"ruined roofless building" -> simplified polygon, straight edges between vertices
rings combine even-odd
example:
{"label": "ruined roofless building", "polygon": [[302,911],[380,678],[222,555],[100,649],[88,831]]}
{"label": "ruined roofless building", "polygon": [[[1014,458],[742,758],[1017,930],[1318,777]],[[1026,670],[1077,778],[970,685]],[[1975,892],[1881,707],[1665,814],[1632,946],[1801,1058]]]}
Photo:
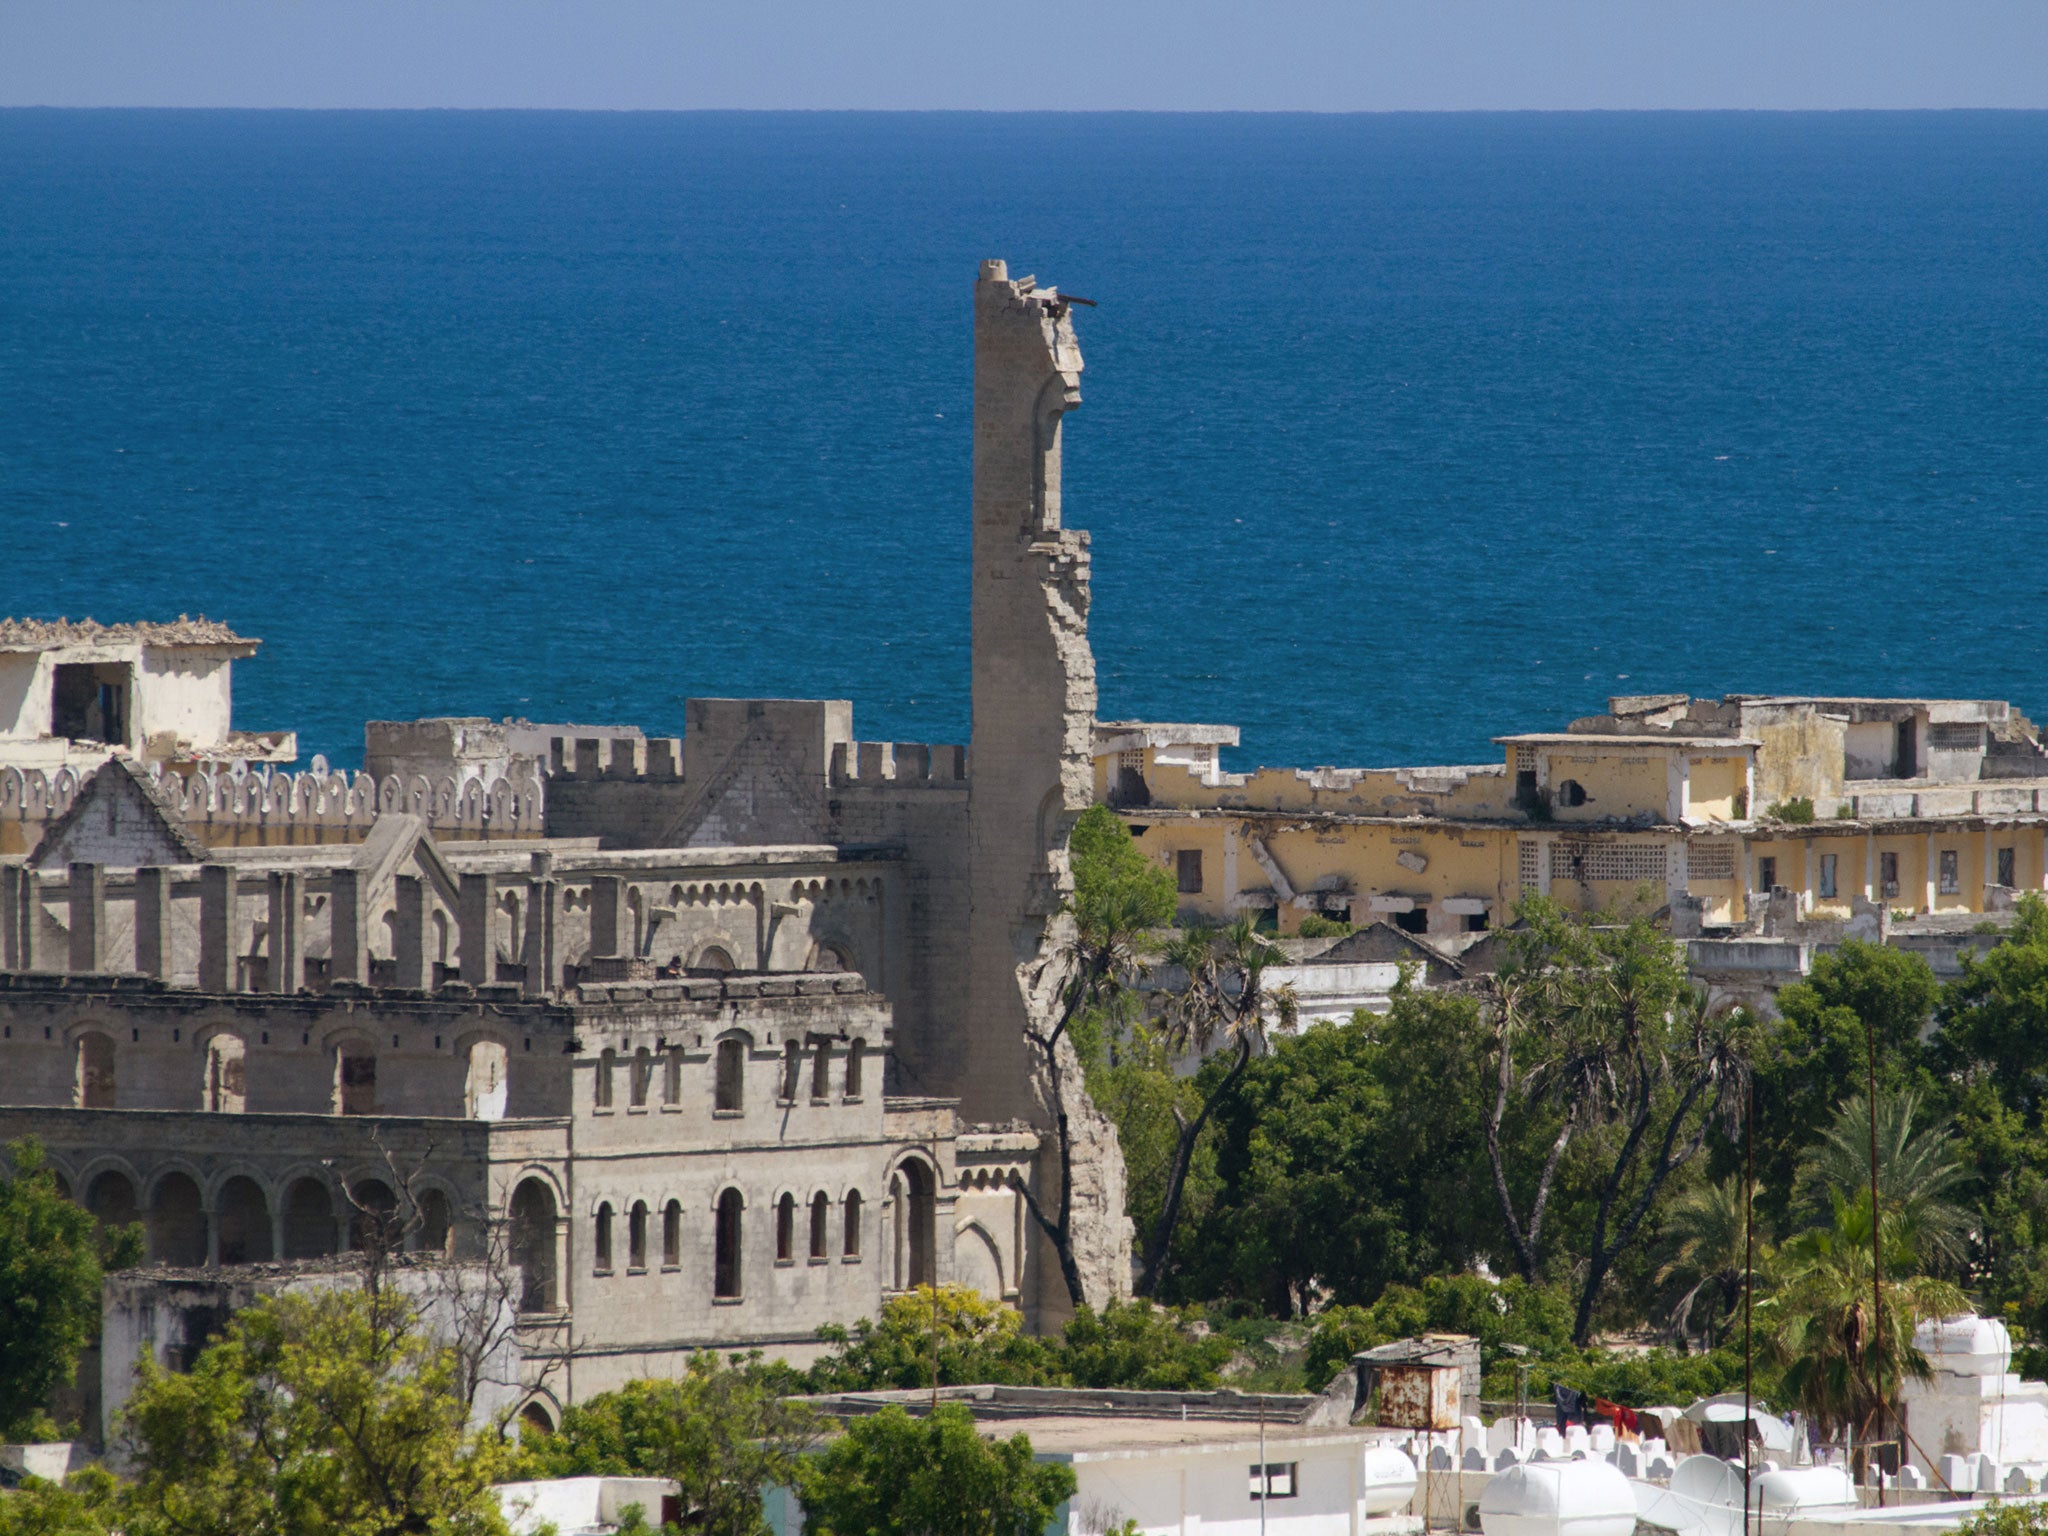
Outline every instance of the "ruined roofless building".
{"label": "ruined roofless building", "polygon": [[[872,1315],[891,1293],[930,1280],[966,1283],[1053,1327],[1071,1310],[1065,1284],[1018,1191],[1055,1205],[1053,1111],[1025,1031],[1054,1009],[1068,929],[1067,832],[1091,799],[1095,688],[1087,636],[1088,544],[1060,521],[1060,431],[1082,368],[1067,299],[988,262],[975,285],[973,748],[856,741],[846,701],[689,699],[680,741],[633,730],[458,719],[369,723],[363,774],[150,758],[123,741],[0,744],[0,1138],[37,1134],[72,1194],[110,1220],[141,1219],[153,1261],[185,1267],[318,1258],[364,1241],[366,1221],[396,1219],[410,1247],[502,1260],[516,1282],[533,1415],[682,1363],[695,1348],[758,1348],[801,1361],[817,1351],[817,1327]],[[1074,1073],[1077,1250],[1091,1301],[1104,1301],[1129,1279],[1121,1155]],[[146,715],[154,673],[134,669],[123,705]],[[93,641],[83,627],[35,643]]]}

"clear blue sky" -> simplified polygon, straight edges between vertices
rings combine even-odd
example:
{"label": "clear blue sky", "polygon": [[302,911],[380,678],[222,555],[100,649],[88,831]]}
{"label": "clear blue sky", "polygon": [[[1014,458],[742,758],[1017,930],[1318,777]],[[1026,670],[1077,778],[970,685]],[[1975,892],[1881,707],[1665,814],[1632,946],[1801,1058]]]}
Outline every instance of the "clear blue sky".
{"label": "clear blue sky", "polygon": [[99,106],[1300,110],[1666,108],[2048,107],[2048,0],[1194,0],[1030,0],[1008,6],[970,0],[172,0],[0,0],[0,105]]}

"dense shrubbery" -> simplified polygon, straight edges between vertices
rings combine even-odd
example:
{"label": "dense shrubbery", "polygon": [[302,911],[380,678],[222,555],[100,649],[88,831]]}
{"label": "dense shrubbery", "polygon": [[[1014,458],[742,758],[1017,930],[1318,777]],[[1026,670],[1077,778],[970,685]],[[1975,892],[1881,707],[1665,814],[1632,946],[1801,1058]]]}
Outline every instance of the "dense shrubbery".
{"label": "dense shrubbery", "polygon": [[1228,1339],[1205,1334],[1179,1312],[1142,1301],[1114,1301],[1100,1313],[1084,1306],[1057,1337],[1025,1334],[1020,1313],[964,1287],[946,1286],[893,1297],[875,1320],[820,1331],[837,1348],[814,1366],[806,1379],[811,1389],[820,1392],[924,1387],[936,1376],[941,1385],[994,1384],[1134,1388],[1148,1390],[1200,1390],[1214,1387],[1233,1350]]}

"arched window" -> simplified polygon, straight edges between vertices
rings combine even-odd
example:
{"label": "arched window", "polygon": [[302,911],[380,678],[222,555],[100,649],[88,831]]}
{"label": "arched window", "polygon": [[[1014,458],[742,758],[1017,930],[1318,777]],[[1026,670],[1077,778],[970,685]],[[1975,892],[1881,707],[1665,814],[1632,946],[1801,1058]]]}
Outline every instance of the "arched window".
{"label": "arched window", "polygon": [[335,1252],[337,1231],[333,1202],[327,1186],[317,1178],[305,1177],[294,1182],[287,1191],[283,1211],[284,1257],[289,1260],[329,1256]]}
{"label": "arched window", "polygon": [[744,1074],[746,1042],[735,1037],[718,1042],[716,1055],[714,1112],[737,1114],[744,1112]]}
{"label": "arched window", "polygon": [[810,1227],[809,1258],[812,1263],[823,1263],[828,1258],[830,1201],[826,1194],[821,1191],[813,1195],[810,1210]]}
{"label": "arched window", "polygon": [[714,1297],[720,1299],[739,1299],[742,1293],[742,1197],[736,1189],[728,1188],[720,1194],[716,1203],[714,1258]]}
{"label": "arched window", "polygon": [[207,1263],[207,1230],[200,1190],[192,1178],[181,1172],[172,1172],[159,1181],[153,1194],[148,1219],[149,1252],[152,1262],[193,1268]]}
{"label": "arched window", "polygon": [[820,1038],[816,1043],[813,1061],[811,1096],[814,1102],[825,1102],[829,1097],[829,1084],[832,1055],[831,1041],[827,1038]]}
{"label": "arched window", "polygon": [[342,1042],[336,1049],[335,1092],[335,1112],[343,1116],[368,1115],[377,1113],[377,1060],[373,1046],[365,1040]]}
{"label": "arched window", "polygon": [[844,1206],[843,1256],[848,1259],[859,1259],[861,1251],[862,1198],[858,1191],[849,1191],[846,1196]]}
{"label": "arched window", "polygon": [[594,1267],[598,1273],[609,1273],[613,1267],[613,1211],[611,1205],[607,1202],[599,1205],[596,1213],[594,1229]]}
{"label": "arched window", "polygon": [[453,1253],[453,1226],[447,1197],[441,1190],[429,1188],[421,1192],[417,1200],[419,1223],[419,1247],[421,1251],[446,1256]]}
{"label": "arched window", "polygon": [[934,1284],[933,1247],[935,1211],[935,1188],[930,1168],[922,1161],[913,1157],[904,1162],[892,1186],[895,1238],[893,1260],[896,1290]]}
{"label": "arched window", "polygon": [[504,1119],[507,1109],[509,1060],[506,1048],[501,1042],[485,1039],[473,1042],[469,1047],[465,1092],[465,1111],[468,1118],[487,1121]]}
{"label": "arched window", "polygon": [[649,1049],[643,1046],[635,1050],[629,1082],[629,1106],[633,1108],[643,1108],[647,1106],[652,1076],[652,1055]]}
{"label": "arched window", "polygon": [[845,1081],[845,1091],[847,1099],[859,1099],[863,1092],[863,1071],[866,1042],[855,1038],[849,1045]]}
{"label": "arched window", "polygon": [[261,1187],[250,1177],[236,1175],[223,1185],[217,1198],[216,1214],[219,1260],[223,1264],[235,1264],[269,1262],[273,1256],[272,1230],[269,1207]]}
{"label": "arched window", "polygon": [[682,1209],[679,1201],[671,1199],[664,1207],[662,1264],[665,1269],[677,1269],[680,1265]]}
{"label": "arched window", "polygon": [[107,1226],[123,1226],[137,1220],[138,1206],[134,1185],[125,1174],[114,1170],[106,1170],[95,1176],[87,1188],[85,1205],[100,1224]]}
{"label": "arched window", "polygon": [[529,1431],[538,1435],[552,1435],[555,1431],[555,1425],[546,1408],[537,1400],[528,1402],[520,1411],[519,1417],[522,1425],[522,1436]]}
{"label": "arched window", "polygon": [[785,1042],[781,1084],[779,1098],[785,1102],[793,1101],[796,1097],[801,1074],[801,1042],[792,1038]]}
{"label": "arched window", "polygon": [[776,1263],[787,1264],[794,1262],[794,1230],[796,1203],[793,1194],[785,1193],[778,1200],[776,1210]]}
{"label": "arched window", "polygon": [[223,1033],[212,1037],[207,1044],[204,1095],[204,1106],[207,1111],[217,1113],[242,1113],[246,1107],[245,1042],[235,1034]]}
{"label": "arched window", "polygon": [[613,1106],[613,1077],[616,1061],[616,1052],[608,1047],[601,1051],[598,1060],[594,1093],[594,1105],[597,1110],[610,1110]]}
{"label": "arched window", "polygon": [[510,1257],[521,1273],[520,1312],[552,1312],[555,1308],[556,1206],[552,1190],[540,1178],[527,1178],[516,1188],[510,1210]]}
{"label": "arched window", "polygon": [[644,1271],[647,1264],[647,1242],[648,1208],[645,1202],[636,1201],[630,1209],[628,1223],[628,1268],[632,1271]]}
{"label": "arched window", "polygon": [[115,1054],[113,1040],[105,1034],[95,1031],[81,1034],[74,1045],[76,1054],[74,1095],[76,1106],[83,1108],[116,1108]]}
{"label": "arched window", "polygon": [[399,1250],[402,1240],[402,1228],[396,1197],[388,1185],[376,1178],[349,1183],[344,1189],[351,1207],[349,1245],[351,1251],[389,1254]]}
{"label": "arched window", "polygon": [[682,1047],[669,1047],[665,1054],[664,1103],[668,1105],[679,1105],[681,1100],[681,1089],[683,1056]]}
{"label": "arched window", "polygon": [[713,945],[701,952],[691,969],[716,973],[731,973],[737,968],[731,955],[721,947]]}

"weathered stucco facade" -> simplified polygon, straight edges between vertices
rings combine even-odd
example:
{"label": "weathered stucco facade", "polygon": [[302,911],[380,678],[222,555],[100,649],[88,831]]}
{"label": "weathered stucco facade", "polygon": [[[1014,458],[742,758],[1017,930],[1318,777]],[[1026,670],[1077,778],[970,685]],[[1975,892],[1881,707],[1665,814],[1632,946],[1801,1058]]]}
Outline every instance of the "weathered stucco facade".
{"label": "weathered stucco facade", "polygon": [[[1067,832],[1091,798],[1094,667],[1087,640],[1087,544],[1060,522],[1059,432],[1082,366],[1067,302],[995,264],[975,284],[974,748],[857,741],[847,701],[690,699],[681,739],[638,730],[463,719],[369,723],[363,773],[291,772],[228,755],[226,659],[211,682],[218,707],[176,742],[138,726],[139,672],[69,732],[35,710],[62,692],[50,657],[175,641],[230,660],[255,646],[223,629],[0,625],[0,673],[25,679],[0,764],[0,1136],[38,1135],[74,1196],[109,1220],[142,1220],[152,1263],[202,1269],[320,1258],[401,1231],[406,1244],[516,1276],[521,1340],[538,1413],[642,1375],[674,1372],[696,1348],[760,1348],[798,1361],[817,1351],[819,1326],[872,1315],[892,1291],[957,1278],[1051,1325],[1070,1303],[1019,1193],[1047,1179],[1048,1088],[1024,1032],[1050,1008],[1062,977]],[[1121,1156],[1074,1074],[1067,1108],[1081,1122],[1077,1243],[1092,1298],[1106,1299],[1129,1281]]]}

